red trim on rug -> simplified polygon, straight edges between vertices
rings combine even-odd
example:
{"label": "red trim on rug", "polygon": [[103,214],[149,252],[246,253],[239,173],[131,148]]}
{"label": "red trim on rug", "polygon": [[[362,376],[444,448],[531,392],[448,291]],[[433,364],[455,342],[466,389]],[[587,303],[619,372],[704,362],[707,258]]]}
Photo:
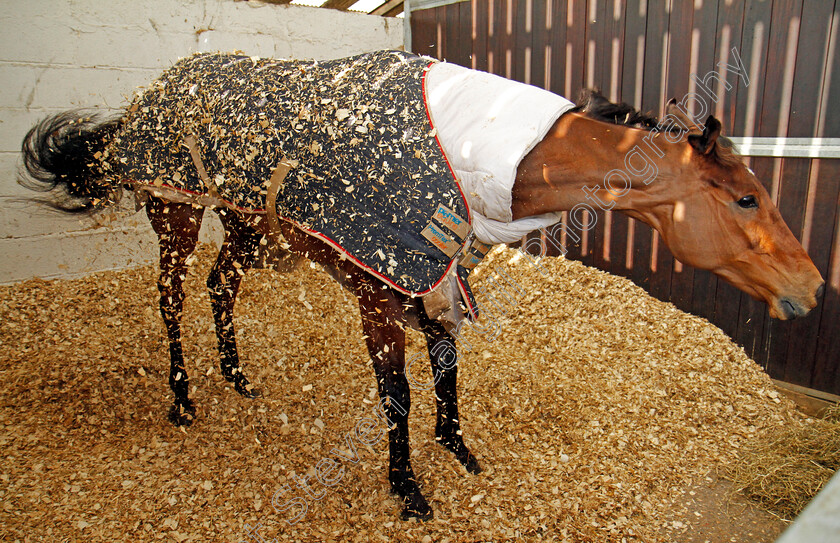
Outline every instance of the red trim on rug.
{"label": "red trim on rug", "polygon": [[[414,292],[399,286],[386,276],[363,263],[337,242],[322,233],[308,228],[291,219],[277,215],[279,220],[283,220],[306,233],[321,240],[346,256],[350,261],[363,270],[385,283],[399,292],[413,296],[424,296],[437,288],[450,271],[452,266],[456,263],[456,259],[451,260],[445,271],[441,276],[431,287],[426,290]],[[242,208],[226,200],[219,198],[232,208],[246,213],[263,214],[266,210]],[[163,183],[161,186],[174,191],[197,196],[206,196],[206,193],[200,193],[170,186]],[[153,187],[157,186],[124,180],[124,183]]]}
{"label": "red trim on rug", "polygon": [[365,271],[402,293],[414,296],[423,296],[431,292],[437,288],[450,271],[456,260],[454,259],[450,262],[442,276],[429,288],[423,291],[413,292],[397,285],[392,280],[366,265],[345,249],[341,245],[322,233],[305,227],[290,219],[278,216],[280,219],[285,221],[308,234],[323,241],[343,254],[356,265]]}
{"label": "red trim on rug", "polygon": [[[290,219],[278,215],[278,218],[319,239],[343,254],[358,267],[382,281],[399,292],[414,296],[422,296],[435,290],[450,272],[457,259],[452,259],[441,277],[427,290],[414,292],[401,287],[388,278],[362,262],[338,243],[322,233],[305,227]],[[470,208],[462,188],[453,169],[446,153],[436,133],[434,137],[454,181],[458,189],[468,213],[468,222],[470,218]],[[426,76],[429,68],[438,61],[431,61],[423,72],[421,78],[422,94],[428,121],[434,131],[435,128],[428,105],[426,86]],[[244,208],[224,199],[220,198],[222,202],[234,209],[245,213],[264,214],[266,210]],[[163,183],[162,186],[175,191],[198,196],[206,196],[206,193],[200,193],[171,186]],[[462,296],[468,305],[470,305],[468,296],[462,291]],[[464,292],[464,286],[458,278],[459,288]],[[475,309],[470,307],[470,313],[476,318]],[[126,180],[125,183],[145,185]],[[151,187],[156,185],[146,185]]]}
{"label": "red trim on rug", "polygon": [[[161,187],[178,192],[188,194],[195,196],[210,196],[205,192],[197,192],[186,189],[176,187],[163,183],[160,185],[156,185],[138,182],[131,180],[123,179],[120,183],[135,185],[145,187],[149,187],[153,189]],[[229,201],[219,197],[219,199],[229,207],[233,209],[247,213],[264,214],[266,210],[259,208],[247,208],[241,207]]]}
{"label": "red trim on rug", "polygon": [[430,68],[439,61],[431,61],[426,67],[422,74],[421,80],[422,82],[422,94],[428,121],[430,125],[435,132],[435,140],[440,150],[455,183],[458,188],[465,206],[468,212],[467,220],[471,223],[470,208],[466,197],[445,150],[442,145],[437,135],[436,128],[434,124],[428,104],[427,90],[426,85],[426,77]]}

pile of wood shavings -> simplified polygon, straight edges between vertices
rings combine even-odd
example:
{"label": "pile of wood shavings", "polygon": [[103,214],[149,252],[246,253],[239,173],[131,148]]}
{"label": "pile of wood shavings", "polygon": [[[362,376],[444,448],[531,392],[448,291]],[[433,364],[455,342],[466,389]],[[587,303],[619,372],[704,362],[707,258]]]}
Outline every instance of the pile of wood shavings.
{"label": "pile of wood shavings", "polygon": [[[427,523],[399,520],[400,504],[388,493],[386,442],[359,452],[360,460],[293,526],[272,508],[271,497],[296,474],[309,473],[374,406],[376,391],[354,300],[322,272],[305,265],[287,276],[256,270],[245,276],[236,321],[245,372],[265,393],[257,401],[240,398],[219,375],[209,303],[203,284],[213,256],[203,247],[188,277],[184,323],[185,353],[198,409],[196,424],[183,431],[165,421],[169,405],[167,341],[157,312],[156,270],[148,267],[69,281],[31,281],[1,289],[0,390],[0,540],[169,541],[249,541],[244,525],[257,526],[264,540],[293,541],[662,541],[661,528],[675,517],[675,500],[695,479],[733,460],[740,446],[762,429],[783,425],[796,416],[788,402],[774,392],[769,378],[715,327],[651,298],[628,281],[561,259],[542,259],[545,278],[513,249],[494,250],[472,277],[479,300],[499,268],[525,291],[505,317],[496,312],[499,335],[491,342],[474,330],[464,335],[460,367],[461,420],[466,440],[486,470],[478,476],[469,476],[452,455],[434,442],[434,399],[431,391],[412,390],[412,462],[436,516]],[[429,377],[422,336],[411,332],[407,357],[421,356],[424,377]]]}

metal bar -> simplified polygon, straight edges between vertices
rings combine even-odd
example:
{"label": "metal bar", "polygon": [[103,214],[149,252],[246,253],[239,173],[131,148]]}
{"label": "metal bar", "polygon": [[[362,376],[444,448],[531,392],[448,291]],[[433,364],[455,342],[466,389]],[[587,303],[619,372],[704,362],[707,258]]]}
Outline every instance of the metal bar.
{"label": "metal bar", "polygon": [[805,158],[840,158],[840,138],[795,138],[773,137],[732,137],[731,139],[738,149],[739,153],[745,156],[754,156],[782,158],[786,157]]}
{"label": "metal bar", "polygon": [[412,41],[411,18],[411,12],[413,8],[413,4],[415,0],[404,0],[404,17],[403,21],[404,35],[404,50],[408,52],[412,52]]}

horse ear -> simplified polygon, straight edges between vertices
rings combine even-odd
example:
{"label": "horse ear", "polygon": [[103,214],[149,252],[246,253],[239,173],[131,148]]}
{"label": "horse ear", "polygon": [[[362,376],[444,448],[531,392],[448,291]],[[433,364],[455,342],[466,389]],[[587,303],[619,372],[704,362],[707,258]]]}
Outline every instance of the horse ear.
{"label": "horse ear", "polygon": [[678,107],[677,102],[675,98],[671,98],[667,103],[665,107],[665,117],[669,116],[676,119],[686,130],[700,132],[701,130],[694,120],[695,119],[690,118],[682,108]]}
{"label": "horse ear", "polygon": [[721,131],[721,123],[715,117],[710,115],[706,121],[702,134],[692,134],[688,136],[688,142],[698,153],[708,155],[714,148],[717,139]]}

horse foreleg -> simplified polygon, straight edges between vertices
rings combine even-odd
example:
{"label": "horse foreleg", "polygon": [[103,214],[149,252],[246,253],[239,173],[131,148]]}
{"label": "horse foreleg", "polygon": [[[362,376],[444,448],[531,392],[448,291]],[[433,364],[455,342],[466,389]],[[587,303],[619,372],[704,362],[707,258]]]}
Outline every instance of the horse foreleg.
{"label": "horse foreleg", "polygon": [[220,366],[222,374],[226,380],[233,383],[235,390],[245,397],[252,398],[259,396],[259,391],[255,389],[241,371],[237,348],[233,318],[233,311],[238,290],[244,273],[253,265],[262,235],[248,225],[234,212],[222,209],[219,214],[225,229],[225,238],[219,255],[208,277],[207,282],[215,324],[221,361]]}
{"label": "horse foreleg", "polygon": [[386,417],[389,428],[389,480],[392,490],[401,497],[405,505],[402,518],[417,517],[424,520],[432,517],[433,511],[422,494],[410,463],[408,420],[410,405],[410,389],[405,373],[405,334],[402,302],[397,293],[372,279],[357,294],[359,301],[366,344],[374,365],[378,384],[381,412]]}
{"label": "horse foreleg", "polygon": [[189,390],[189,382],[184,363],[180,326],[184,299],[183,282],[186,276],[187,268],[186,261],[195,248],[204,208],[197,208],[190,205],[167,202],[156,198],[149,198],[146,208],[151,224],[159,239],[160,255],[160,276],[158,282],[158,287],[160,294],[160,309],[169,340],[170,364],[169,385],[175,396],[174,403],[169,413],[169,421],[178,426],[189,426],[195,417],[195,408],[188,396]]}
{"label": "horse foreleg", "polygon": [[454,339],[438,321],[430,319],[421,311],[420,319],[421,327],[426,339],[435,385],[437,416],[435,435],[438,442],[455,454],[458,461],[472,474],[481,473],[481,468],[477,460],[464,443],[459,420],[457,397],[457,351]]}

